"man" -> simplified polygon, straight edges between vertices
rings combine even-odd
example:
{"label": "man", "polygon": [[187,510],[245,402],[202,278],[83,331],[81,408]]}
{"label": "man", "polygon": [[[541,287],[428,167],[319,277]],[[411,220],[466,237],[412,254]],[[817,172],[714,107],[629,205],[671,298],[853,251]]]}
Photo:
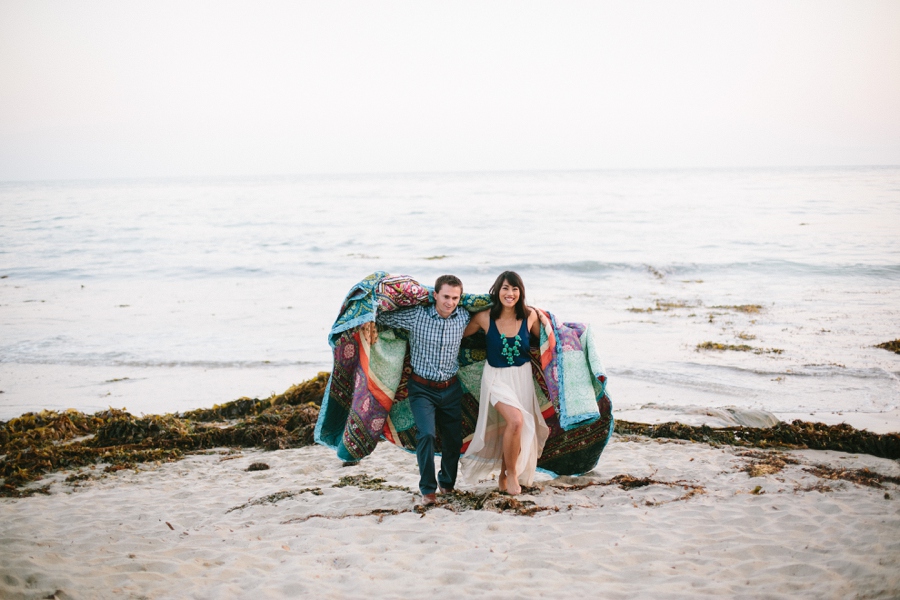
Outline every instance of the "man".
{"label": "man", "polygon": [[[434,505],[438,486],[443,494],[454,490],[462,442],[461,419],[462,388],[457,378],[459,349],[463,333],[470,318],[468,311],[458,308],[463,289],[461,280],[454,275],[441,275],[434,284],[434,305],[422,305],[378,315],[377,323],[409,332],[410,353],[413,372],[407,384],[409,402],[418,433],[416,451],[417,461],[420,473],[419,489],[423,497],[422,506]],[[434,458],[436,433],[440,433],[442,444],[441,468],[436,480]]]}

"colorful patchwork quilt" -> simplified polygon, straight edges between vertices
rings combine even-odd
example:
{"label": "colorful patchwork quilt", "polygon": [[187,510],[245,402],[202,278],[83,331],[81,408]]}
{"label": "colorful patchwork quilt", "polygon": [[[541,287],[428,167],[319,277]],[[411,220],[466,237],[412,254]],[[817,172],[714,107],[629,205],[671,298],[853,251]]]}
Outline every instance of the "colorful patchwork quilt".
{"label": "colorful patchwork quilt", "polygon": [[[336,450],[338,457],[345,462],[357,462],[372,452],[379,441],[385,439],[410,451],[415,451],[416,429],[407,397],[406,384],[411,372],[406,331],[378,326],[377,343],[370,343],[378,311],[390,311],[433,302],[433,290],[408,276],[391,276],[384,272],[376,272],[354,285],[346,297],[329,335],[334,364],[315,430],[315,441]],[[552,474],[575,475],[594,469],[613,431],[612,405],[606,390],[607,379],[589,326],[581,323],[561,323],[549,312],[543,311],[549,318],[552,328],[542,328],[540,339],[532,340],[531,355],[535,389],[550,434],[538,463],[539,468]],[[477,419],[481,376],[486,358],[484,334],[479,333],[463,339],[459,355],[459,378],[464,392],[462,401],[464,452],[474,432]],[[491,307],[488,294],[463,294],[459,306],[474,313]]]}

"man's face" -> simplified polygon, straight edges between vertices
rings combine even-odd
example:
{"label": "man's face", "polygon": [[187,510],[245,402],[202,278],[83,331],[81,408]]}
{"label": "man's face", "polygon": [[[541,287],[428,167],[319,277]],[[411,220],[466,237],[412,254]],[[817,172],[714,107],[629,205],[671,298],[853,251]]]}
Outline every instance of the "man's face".
{"label": "man's face", "polygon": [[436,310],[441,317],[448,318],[457,306],[460,300],[462,291],[460,287],[444,284],[441,288],[434,293]]}

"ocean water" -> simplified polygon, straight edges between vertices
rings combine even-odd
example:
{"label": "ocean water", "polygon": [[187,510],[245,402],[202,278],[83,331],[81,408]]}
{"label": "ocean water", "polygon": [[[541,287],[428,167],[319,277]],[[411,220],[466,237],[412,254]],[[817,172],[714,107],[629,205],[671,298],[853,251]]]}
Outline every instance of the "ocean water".
{"label": "ocean water", "polygon": [[[852,415],[892,415],[900,408],[900,356],[873,346],[900,337],[900,167],[863,168],[540,172],[327,176],[216,180],[157,180],[0,183],[0,420],[43,408],[75,408],[89,412],[115,405],[138,414],[177,411],[278,392],[331,366],[327,333],[348,288],[376,269],[411,275],[428,284],[443,272],[460,275],[467,291],[485,292],[500,271],[513,268],[524,277],[528,301],[568,321],[590,322],[602,353],[615,410],[624,415],[687,414],[724,406],[853,423]],[[751,346],[749,351],[697,350],[704,342]]]}

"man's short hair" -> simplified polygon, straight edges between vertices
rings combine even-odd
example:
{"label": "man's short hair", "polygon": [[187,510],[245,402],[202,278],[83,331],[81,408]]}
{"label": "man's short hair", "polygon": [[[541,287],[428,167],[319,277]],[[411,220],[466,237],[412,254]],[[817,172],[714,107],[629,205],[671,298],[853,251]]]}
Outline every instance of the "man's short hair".
{"label": "man's short hair", "polygon": [[459,287],[462,294],[463,289],[463,285],[460,279],[454,275],[446,274],[438,277],[435,282],[434,289],[435,294],[439,293],[441,289],[444,285],[449,285],[453,287]]}

